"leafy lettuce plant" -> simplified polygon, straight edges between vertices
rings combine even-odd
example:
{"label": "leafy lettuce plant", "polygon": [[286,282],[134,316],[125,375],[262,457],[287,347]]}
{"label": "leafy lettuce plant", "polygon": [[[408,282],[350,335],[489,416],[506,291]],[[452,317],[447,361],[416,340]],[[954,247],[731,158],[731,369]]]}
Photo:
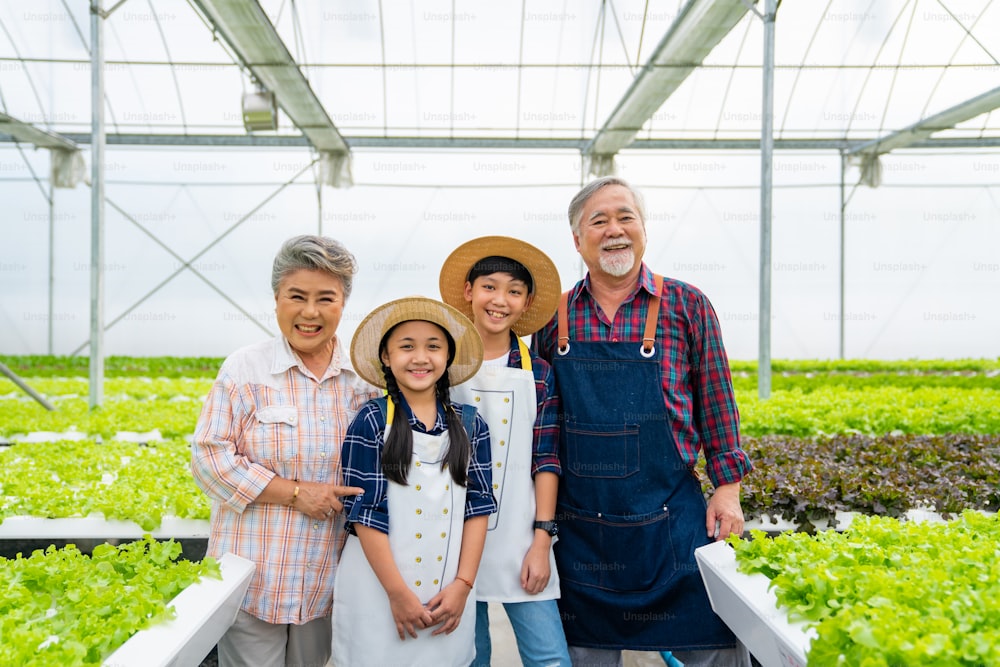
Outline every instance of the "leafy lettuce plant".
{"label": "leafy lettuce plant", "polygon": [[147,536],[142,540],[117,547],[106,544],[96,546],[89,558],[72,545],[59,549],[36,550],[29,558],[0,559],[0,664],[21,666],[84,665],[98,664],[140,630],[175,616],[169,600],[202,577],[222,578],[216,559],[209,557],[198,563],[178,559],[182,546],[172,540],[159,542]]}
{"label": "leafy lettuce plant", "polygon": [[809,666],[856,665],[866,667],[917,665],[936,667],[976,667],[1000,664],[1000,518],[970,511],[947,523],[904,522],[886,517],[860,517],[845,532],[827,531],[816,534],[784,533],[770,540],[762,531],[752,531],[752,540],[731,537],[740,571],[768,576],[780,606],[786,609],[790,619],[805,621],[817,629],[807,657]]}

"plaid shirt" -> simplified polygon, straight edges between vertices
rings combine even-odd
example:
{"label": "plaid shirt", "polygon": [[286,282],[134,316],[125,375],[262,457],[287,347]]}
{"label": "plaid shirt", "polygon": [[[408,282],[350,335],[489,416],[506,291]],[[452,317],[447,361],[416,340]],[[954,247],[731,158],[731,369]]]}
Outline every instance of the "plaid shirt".
{"label": "plaid shirt", "polygon": [[[381,457],[384,441],[385,418],[373,401],[364,406],[350,426],[343,443],[342,453],[344,485],[365,488],[364,495],[344,497],[344,513],[349,526],[354,522],[389,534],[388,495],[389,482],[383,473]],[[483,417],[477,413],[473,433],[468,434],[472,450],[468,468],[469,481],[466,490],[465,519],[497,512],[497,505],[492,492],[492,464],[489,429]],[[415,431],[432,435],[439,435],[447,431],[447,422],[440,404],[434,426],[428,431],[413,415],[403,396],[399,407],[404,410],[411,428]],[[460,419],[466,406],[453,403]]]}
{"label": "plaid shirt", "polygon": [[[537,408],[536,420],[533,427],[533,446],[532,477],[538,472],[551,472],[561,476],[562,470],[558,455],[560,429],[559,420],[560,405],[554,373],[550,364],[536,355],[531,353],[532,369],[535,384]],[[521,368],[521,353],[514,334],[511,331],[511,348],[507,364],[507,368]]]}
{"label": "plaid shirt", "polygon": [[208,554],[217,558],[228,551],[253,561],[256,566],[242,609],[260,619],[273,624],[302,623],[331,614],[336,562],[345,537],[342,518],[318,522],[294,509],[278,504],[258,504],[253,502],[274,477],[314,482],[339,483],[339,450],[349,422],[364,403],[378,394],[378,389],[366,383],[350,369],[338,339],[330,366],[319,380],[300,362],[283,336],[238,350],[225,361],[201,411],[192,444],[192,470],[196,483],[213,500]]}
{"label": "plaid shirt", "polygon": [[[716,314],[707,297],[694,287],[677,280],[665,278],[660,298],[661,302],[656,338],[662,350],[662,387],[668,418],[682,459],[694,470],[700,449],[704,449],[708,474],[714,486],[740,481],[752,468],[749,458],[740,447],[739,420],[728,363]],[[570,291],[568,303],[569,340],[641,343],[649,301],[655,297],[652,271],[643,263],[636,288],[622,303],[611,322],[602,311],[591,293],[589,274]],[[557,339],[557,315],[532,338],[532,350],[551,363]]]}

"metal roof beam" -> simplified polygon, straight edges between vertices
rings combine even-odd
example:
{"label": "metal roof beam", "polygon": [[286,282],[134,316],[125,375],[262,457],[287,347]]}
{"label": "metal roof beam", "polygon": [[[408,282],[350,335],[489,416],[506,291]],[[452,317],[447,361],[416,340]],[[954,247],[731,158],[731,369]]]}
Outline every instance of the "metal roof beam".
{"label": "metal roof beam", "polygon": [[19,141],[30,143],[39,148],[58,149],[69,151],[78,150],[78,146],[73,141],[62,135],[39,128],[29,123],[23,122],[4,113],[0,112],[0,135],[7,134]]}
{"label": "metal roof beam", "polygon": [[[351,145],[356,148],[401,149],[501,149],[516,150],[549,149],[582,150],[586,143],[579,139],[482,138],[388,137],[350,137]],[[142,134],[123,134],[107,134],[106,144],[111,145],[261,148],[299,148],[310,146],[308,141],[303,135],[284,135]],[[707,139],[636,139],[628,146],[628,150],[760,150],[760,139]],[[926,138],[907,147],[914,149],[937,149],[988,148],[1000,147],[1000,136],[974,137]],[[814,138],[810,139],[774,139],[775,150],[846,151],[855,143],[841,138]],[[81,145],[90,144],[90,134],[76,133],[62,133],[64,137]],[[13,142],[17,138],[0,132],[0,144]]]}
{"label": "metal roof beam", "polygon": [[341,172],[328,175],[326,182],[333,185],[350,185],[350,148],[329,116],[296,62],[257,0],[192,0],[215,28],[258,82],[274,94],[278,104],[318,151],[349,158],[337,163],[341,166]]}
{"label": "metal roof beam", "polygon": [[969,100],[926,118],[912,125],[879,138],[859,144],[846,151],[846,155],[856,155],[877,156],[924,141],[933,133],[954,127],[958,124],[1000,107],[1000,86]]}
{"label": "metal roof beam", "polygon": [[610,165],[610,157],[630,144],[641,128],[748,11],[751,3],[742,0],[690,0],[681,11],[602,127],[585,148],[582,154],[594,164]]}

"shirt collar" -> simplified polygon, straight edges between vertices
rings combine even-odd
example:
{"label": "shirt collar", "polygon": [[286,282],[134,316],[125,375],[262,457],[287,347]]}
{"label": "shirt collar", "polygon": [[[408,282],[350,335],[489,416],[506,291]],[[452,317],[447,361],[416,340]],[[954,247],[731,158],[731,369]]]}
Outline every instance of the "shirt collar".
{"label": "shirt collar", "polygon": [[[650,295],[657,296],[655,289],[654,272],[642,261],[636,286],[622,302],[632,301],[640,289],[647,291]],[[591,288],[591,280],[589,270],[583,280],[575,286],[569,297],[569,301],[572,302],[579,298],[585,291],[592,295]]]}
{"label": "shirt collar", "polygon": [[[284,336],[279,336],[275,341],[270,372],[274,375],[279,375],[284,373],[293,366],[298,368],[305,375],[312,376],[311,372],[307,369]],[[329,366],[321,378],[317,378],[321,382],[329,377],[338,375],[343,370],[353,370],[343,354],[340,339],[336,336],[334,349]]]}
{"label": "shirt collar", "polygon": [[[435,424],[431,428],[426,430],[427,433],[436,433],[447,429],[447,424],[446,417],[443,406],[439,401],[437,404],[437,415],[435,420]],[[400,403],[403,407],[409,424],[422,430],[421,424],[413,414],[411,409],[404,395],[400,391]]]}
{"label": "shirt collar", "polygon": [[517,337],[513,330],[509,330],[510,340],[510,351],[508,358],[507,367],[512,368],[521,368],[522,361],[520,347],[517,341]]}

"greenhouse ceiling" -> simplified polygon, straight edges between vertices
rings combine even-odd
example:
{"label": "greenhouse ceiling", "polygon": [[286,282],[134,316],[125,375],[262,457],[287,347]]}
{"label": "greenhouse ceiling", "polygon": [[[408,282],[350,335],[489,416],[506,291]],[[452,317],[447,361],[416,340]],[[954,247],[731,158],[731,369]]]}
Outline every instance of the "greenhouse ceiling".
{"label": "greenhouse ceiling", "polygon": [[[432,147],[574,147],[585,153],[614,153],[623,148],[687,146],[755,147],[761,132],[764,3],[739,0],[623,0],[539,2],[215,0],[104,0],[104,75],[107,143],[215,145],[308,145],[326,151],[365,146]],[[850,152],[892,135],[897,147],[911,144],[953,146],[996,145],[1000,137],[1000,60],[1000,8],[994,0],[795,0],[778,4],[775,23],[774,134],[777,147],[830,147]],[[87,144],[91,130],[90,4],[79,0],[51,0],[0,6],[0,111],[20,123]],[[260,86],[274,91],[281,106],[275,131],[246,131],[241,101]],[[27,141],[2,124],[3,139]]]}

